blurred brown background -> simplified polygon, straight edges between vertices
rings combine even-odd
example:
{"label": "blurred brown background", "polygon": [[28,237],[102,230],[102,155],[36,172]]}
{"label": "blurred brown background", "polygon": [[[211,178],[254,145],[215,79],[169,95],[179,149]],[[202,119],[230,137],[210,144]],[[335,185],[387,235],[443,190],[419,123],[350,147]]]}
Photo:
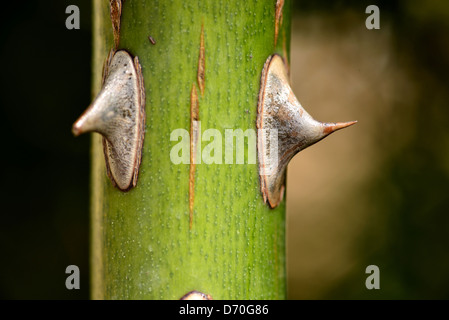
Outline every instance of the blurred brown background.
{"label": "blurred brown background", "polygon": [[[365,24],[367,3],[336,3],[332,6],[305,5],[295,12],[292,31],[291,70],[293,89],[303,106],[317,119],[323,121],[359,121],[355,126],[336,133],[296,156],[288,167],[287,204],[288,291],[290,299],[343,298],[382,298],[386,299],[423,298],[449,298],[449,89],[448,85],[449,57],[449,3],[442,1],[398,1],[378,4],[381,15],[380,30],[367,30]],[[380,290],[367,290],[365,286],[365,268],[372,263],[380,268]]]}
{"label": "blurred brown background", "polygon": [[[293,6],[291,69],[293,89],[302,104],[312,116],[321,121],[360,121],[357,125],[334,134],[296,156],[288,168],[287,206],[288,298],[293,299],[449,299],[449,104],[449,3],[442,1],[330,1],[296,0]],[[2,168],[0,242],[0,299],[76,299],[89,297],[88,262],[88,210],[89,136],[73,139],[69,128],[79,114],[80,106],[88,106],[90,99],[90,88],[91,22],[91,1],[74,1],[13,1],[0,26],[2,72],[0,78],[0,133],[3,137]],[[78,5],[81,13],[81,30],[68,32],[65,26],[65,8],[72,3]],[[81,290],[68,291],[64,285],[66,267],[74,263],[81,268]],[[380,30],[367,30],[365,9],[370,3],[380,7]],[[380,268],[380,290],[367,290],[365,268],[372,263]]]}

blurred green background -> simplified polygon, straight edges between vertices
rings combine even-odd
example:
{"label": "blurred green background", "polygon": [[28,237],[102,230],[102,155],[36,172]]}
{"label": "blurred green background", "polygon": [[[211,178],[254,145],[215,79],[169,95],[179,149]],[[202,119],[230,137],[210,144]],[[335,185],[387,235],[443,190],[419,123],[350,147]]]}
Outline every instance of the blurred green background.
{"label": "blurred green background", "polygon": [[[358,125],[335,134],[295,157],[289,167],[287,183],[287,244],[288,298],[293,299],[449,299],[449,293],[449,59],[449,3],[442,1],[328,1],[296,0],[294,4],[291,61],[292,86],[302,105],[318,120],[327,121],[359,120]],[[0,299],[89,299],[89,135],[73,138],[70,130],[72,124],[90,102],[91,56],[91,1],[17,1],[11,3],[0,22],[1,56],[0,133],[3,138],[1,200],[0,247]],[[81,289],[69,291],[65,287],[65,268],[71,264],[79,265],[81,272]],[[75,3],[81,11],[81,30],[66,30],[65,7]],[[365,8],[372,3],[380,7],[380,30],[367,30]],[[367,290],[365,268],[372,263],[380,268],[380,290]]]}

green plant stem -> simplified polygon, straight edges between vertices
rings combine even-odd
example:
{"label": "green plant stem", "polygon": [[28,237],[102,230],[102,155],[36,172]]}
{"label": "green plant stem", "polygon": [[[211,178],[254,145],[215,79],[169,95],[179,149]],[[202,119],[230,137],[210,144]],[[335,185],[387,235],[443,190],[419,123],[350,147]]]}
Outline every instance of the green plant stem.
{"label": "green plant stem", "polygon": [[[257,164],[247,164],[247,155],[244,164],[224,164],[225,129],[256,129],[257,102],[262,68],[267,57],[276,52],[285,56],[289,49],[290,33],[290,2],[286,0],[276,48],[274,44],[275,16],[276,2],[251,0],[171,1],[142,1],[128,0],[123,3],[119,49],[124,49],[139,58],[142,67],[146,93],[146,130],[142,159],[137,186],[129,192],[122,192],[112,186],[106,175],[100,135],[94,134],[92,141],[92,238],[92,298],[100,299],[178,299],[189,291],[196,290],[209,294],[215,299],[286,299],[285,240],[285,200],[274,210],[264,204],[260,189]],[[197,164],[195,168],[193,215],[190,229],[189,188],[190,164],[173,164],[170,158],[170,151],[179,141],[169,141],[172,130],[181,128],[190,132],[190,95],[193,84],[197,89],[202,134],[207,129],[216,129],[223,135],[223,164]],[[100,90],[102,66],[113,43],[108,1],[94,0],[94,15],[93,94]],[[204,31],[205,65],[205,85],[204,96],[200,92],[197,76],[202,26]],[[211,142],[202,140],[202,150]],[[157,42],[153,45],[149,39],[149,35]],[[249,148],[245,139],[245,151]]]}

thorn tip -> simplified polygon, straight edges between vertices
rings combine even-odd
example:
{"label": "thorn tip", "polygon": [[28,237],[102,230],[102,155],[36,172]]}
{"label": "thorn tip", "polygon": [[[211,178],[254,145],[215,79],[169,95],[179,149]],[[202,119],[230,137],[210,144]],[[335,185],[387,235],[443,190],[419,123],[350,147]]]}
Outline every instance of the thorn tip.
{"label": "thorn tip", "polygon": [[80,130],[76,124],[76,122],[72,127],[72,132],[75,137],[79,136],[81,134]]}
{"label": "thorn tip", "polygon": [[82,127],[83,127],[83,116],[82,116],[73,124],[72,128],[72,132],[75,137],[77,137],[85,132]]}
{"label": "thorn tip", "polygon": [[353,125],[357,123],[357,121],[351,121],[347,122],[329,123],[325,123],[324,126],[324,130],[323,130],[325,134],[329,134],[339,130]]}

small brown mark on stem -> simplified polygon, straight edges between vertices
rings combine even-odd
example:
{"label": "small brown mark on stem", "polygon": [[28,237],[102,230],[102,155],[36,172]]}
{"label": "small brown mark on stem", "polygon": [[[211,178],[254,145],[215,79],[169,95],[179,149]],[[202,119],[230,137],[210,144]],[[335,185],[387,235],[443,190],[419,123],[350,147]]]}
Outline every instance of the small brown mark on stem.
{"label": "small brown mark on stem", "polygon": [[189,228],[192,229],[193,219],[194,195],[195,173],[196,164],[197,146],[198,141],[200,133],[197,122],[199,119],[199,105],[197,91],[195,84],[193,83],[190,96],[190,116],[191,120],[190,127],[190,160],[189,183]]}
{"label": "small brown mark on stem", "polygon": [[276,4],[275,19],[275,39],[274,44],[276,47],[279,30],[279,28],[282,23],[282,11],[284,4],[284,0],[277,0]]}
{"label": "small brown mark on stem", "polygon": [[180,300],[213,300],[211,296],[207,294],[194,290],[189,292],[180,298]]}
{"label": "small brown mark on stem", "polygon": [[200,43],[200,47],[198,65],[197,78],[198,86],[202,97],[204,95],[205,85],[205,56],[204,35],[204,24],[202,24],[201,28]]}
{"label": "small brown mark on stem", "polygon": [[151,44],[154,45],[156,44],[156,42],[154,38],[150,35],[149,34],[148,38]]}
{"label": "small brown mark on stem", "polygon": [[120,25],[122,6],[122,1],[120,0],[110,0],[110,15],[112,23],[115,49],[117,49],[119,45],[120,37]]}

